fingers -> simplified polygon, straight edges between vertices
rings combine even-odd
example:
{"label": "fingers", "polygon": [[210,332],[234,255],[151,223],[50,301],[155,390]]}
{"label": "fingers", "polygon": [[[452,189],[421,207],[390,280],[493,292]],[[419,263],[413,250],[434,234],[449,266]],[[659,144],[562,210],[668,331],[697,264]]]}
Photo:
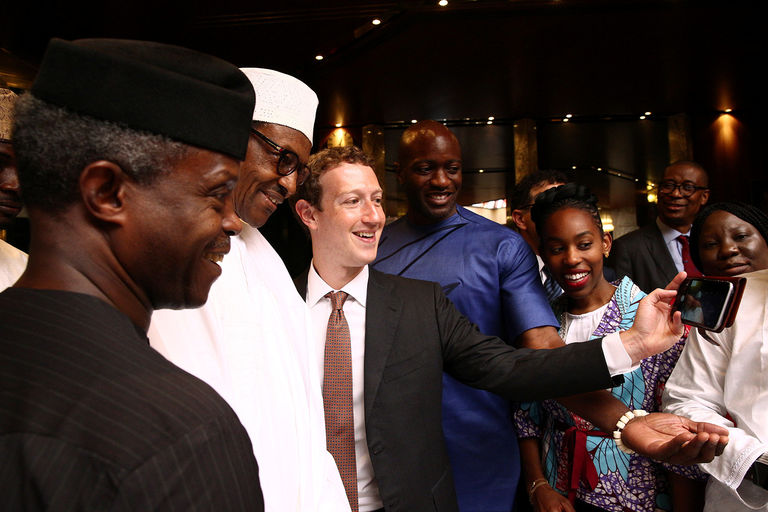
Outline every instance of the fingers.
{"label": "fingers", "polygon": [[665,288],[665,290],[677,290],[682,282],[686,279],[687,275],[683,270],[676,275],[673,279]]}
{"label": "fingers", "polygon": [[716,455],[721,455],[728,441],[727,436],[723,437],[716,433],[699,432],[693,440],[685,440],[690,434],[681,434],[675,438],[675,444],[679,444],[681,447],[677,453],[669,461],[678,464],[691,464],[711,462]]}

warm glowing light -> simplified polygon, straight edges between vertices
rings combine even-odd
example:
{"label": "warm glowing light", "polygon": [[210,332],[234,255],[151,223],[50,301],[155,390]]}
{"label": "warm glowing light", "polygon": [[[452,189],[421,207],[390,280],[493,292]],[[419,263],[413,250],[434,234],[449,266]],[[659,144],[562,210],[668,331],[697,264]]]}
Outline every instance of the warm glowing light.
{"label": "warm glowing light", "polygon": [[647,194],[647,201],[650,203],[657,203],[657,197],[656,193],[651,192]]}
{"label": "warm glowing light", "polygon": [[335,126],[336,128],[340,128],[342,125],[342,123],[336,123]]}
{"label": "warm glowing light", "polygon": [[315,58],[318,62],[319,61],[323,60],[324,56],[319,54],[315,56]]}
{"label": "warm glowing light", "polygon": [[448,0],[439,0],[438,5],[442,7],[444,7],[448,5]]}
{"label": "warm glowing light", "polygon": [[643,114],[646,116],[650,116],[652,113],[649,111],[647,111]]}
{"label": "warm glowing light", "polygon": [[485,124],[491,125],[494,123],[492,122],[494,121],[490,120]]}
{"label": "warm glowing light", "polygon": [[411,122],[413,124],[417,123],[418,121],[416,119],[412,119]]}
{"label": "warm glowing light", "polygon": [[564,117],[562,121],[567,123],[567,121],[568,123],[570,119],[566,117],[565,119]]}
{"label": "warm glowing light", "polygon": [[602,171],[602,168],[601,167],[597,167],[597,171]]}
{"label": "warm glowing light", "polygon": [[566,116],[565,117],[569,119],[573,117],[572,114],[566,114]]}
{"label": "warm glowing light", "polygon": [[603,230],[607,232],[611,232],[614,230],[614,226],[612,216],[608,213],[601,213],[600,218],[601,218],[601,222],[603,226]]}
{"label": "warm glowing light", "polygon": [[575,170],[578,168],[576,167],[578,166],[574,165],[572,167],[573,170]]}
{"label": "warm glowing light", "polygon": [[728,108],[723,111],[726,113],[731,113],[733,109],[732,108]]}
{"label": "warm glowing light", "polygon": [[377,18],[376,18],[372,20],[372,24],[375,25],[379,25],[381,24],[381,20]]}
{"label": "warm glowing light", "polygon": [[638,118],[641,120],[647,119],[646,118],[646,116],[644,115],[642,115]]}
{"label": "warm glowing light", "polygon": [[490,116],[489,115],[488,120],[491,121],[495,120],[495,117],[494,116]]}
{"label": "warm glowing light", "polygon": [[485,171],[483,169],[479,169],[478,171],[479,173],[483,173]]}

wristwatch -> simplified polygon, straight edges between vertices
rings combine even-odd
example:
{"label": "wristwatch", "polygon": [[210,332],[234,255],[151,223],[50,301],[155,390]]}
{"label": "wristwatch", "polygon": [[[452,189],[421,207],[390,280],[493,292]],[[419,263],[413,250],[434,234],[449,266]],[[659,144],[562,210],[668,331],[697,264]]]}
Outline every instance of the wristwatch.
{"label": "wristwatch", "polygon": [[751,481],[758,486],[762,487],[764,489],[768,490],[768,453],[764,453],[754,462],[746,474],[745,478]]}

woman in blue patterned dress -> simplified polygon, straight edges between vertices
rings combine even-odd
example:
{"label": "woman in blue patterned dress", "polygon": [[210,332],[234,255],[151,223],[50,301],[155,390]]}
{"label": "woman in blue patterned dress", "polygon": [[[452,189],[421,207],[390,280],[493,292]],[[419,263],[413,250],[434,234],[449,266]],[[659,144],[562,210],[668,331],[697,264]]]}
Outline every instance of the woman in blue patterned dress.
{"label": "woman in blue patterned dress", "polygon": [[[523,468],[529,483],[529,493],[535,512],[592,510],[653,512],[672,509],[662,465],[644,457],[621,452],[610,435],[605,434],[555,401],[549,400],[544,402],[522,403],[515,417],[520,443]],[[553,309],[560,322],[559,334],[566,343],[595,338],[632,327],[639,300],[645,295],[628,277],[610,284],[603,276],[603,259],[610,252],[611,236],[603,232],[596,199],[585,186],[570,184],[548,190],[538,197],[532,213],[541,242],[540,254],[551,273],[564,290],[564,294],[553,302]],[[612,390],[613,395],[633,410],[658,411],[663,386],[680,354],[684,341],[680,341],[666,352],[643,360],[637,369],[624,375],[624,384]]]}

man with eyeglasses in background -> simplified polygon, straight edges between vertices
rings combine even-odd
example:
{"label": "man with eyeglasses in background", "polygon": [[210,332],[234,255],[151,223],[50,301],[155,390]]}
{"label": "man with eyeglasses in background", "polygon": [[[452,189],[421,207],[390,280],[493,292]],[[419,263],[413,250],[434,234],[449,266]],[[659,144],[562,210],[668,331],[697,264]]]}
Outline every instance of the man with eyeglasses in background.
{"label": "man with eyeglasses in background", "polygon": [[701,275],[690,259],[688,236],[691,226],[696,215],[709,198],[708,177],[707,173],[701,165],[690,161],[678,161],[667,167],[658,188],[658,216],[655,223],[641,228],[625,235],[614,242],[608,264],[616,271],[617,277],[629,276],[643,291],[649,292],[658,287],[662,287],[680,271],[685,270],[689,276]]}
{"label": "man with eyeglasses in background", "polygon": [[245,223],[239,237],[232,237],[231,250],[221,264],[222,275],[212,288],[207,303],[197,310],[155,312],[149,332],[150,344],[172,362],[210,384],[228,401],[248,431],[259,467],[266,512],[349,511],[349,504],[334,459],[326,449],[324,416],[320,382],[314,363],[315,356],[307,335],[307,310],[279,256],[259,231],[281,203],[291,196],[308,175],[307,162],[312,144],[313,127],[318,100],[316,94],[305,84],[293,77],[267,69],[243,68],[257,95],[248,150],[233,195],[235,211]]}

